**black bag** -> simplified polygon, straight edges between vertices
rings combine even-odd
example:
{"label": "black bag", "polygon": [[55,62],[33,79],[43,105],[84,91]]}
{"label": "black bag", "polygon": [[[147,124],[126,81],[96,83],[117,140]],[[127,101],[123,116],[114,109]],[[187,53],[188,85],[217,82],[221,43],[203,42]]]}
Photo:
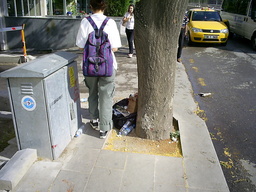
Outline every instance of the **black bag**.
{"label": "black bag", "polygon": [[122,128],[125,123],[129,120],[133,123],[131,124],[136,124],[136,119],[137,115],[136,111],[135,113],[130,113],[130,114],[126,111],[124,110],[123,114],[120,109],[125,108],[123,107],[128,106],[128,98],[126,98],[118,102],[113,105],[112,116],[113,123],[115,128],[120,129]]}

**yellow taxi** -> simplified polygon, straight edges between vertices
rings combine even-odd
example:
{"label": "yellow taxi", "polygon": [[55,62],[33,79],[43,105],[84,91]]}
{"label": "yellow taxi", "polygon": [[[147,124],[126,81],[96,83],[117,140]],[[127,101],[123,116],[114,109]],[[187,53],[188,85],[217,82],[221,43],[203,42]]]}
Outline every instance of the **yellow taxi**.
{"label": "yellow taxi", "polygon": [[194,9],[190,9],[188,12],[188,25],[187,23],[188,31],[188,36],[189,44],[196,43],[219,43],[223,45],[226,45],[228,39],[229,31],[226,25],[222,19],[218,11],[208,8],[198,8]]}

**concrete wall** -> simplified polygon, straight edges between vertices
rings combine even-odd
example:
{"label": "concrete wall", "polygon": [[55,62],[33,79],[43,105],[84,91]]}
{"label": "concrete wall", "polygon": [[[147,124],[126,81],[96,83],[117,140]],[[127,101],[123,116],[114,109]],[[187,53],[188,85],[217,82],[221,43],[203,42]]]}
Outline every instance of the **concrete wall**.
{"label": "concrete wall", "polygon": [[[77,33],[81,20],[81,18],[74,18],[68,17],[63,16],[63,17],[46,18],[18,17],[5,17],[6,27],[11,27],[20,26],[25,23],[25,37],[26,45],[27,49],[44,50],[53,49],[53,50],[69,48],[75,46],[75,41]],[[7,40],[8,48],[11,49],[22,48],[21,37],[20,31],[9,31],[11,32],[6,32],[7,36]],[[121,34],[123,36],[125,35],[124,31],[124,27],[120,27],[120,22],[121,18],[115,17],[114,20],[116,21]],[[126,45],[126,42],[123,43]]]}

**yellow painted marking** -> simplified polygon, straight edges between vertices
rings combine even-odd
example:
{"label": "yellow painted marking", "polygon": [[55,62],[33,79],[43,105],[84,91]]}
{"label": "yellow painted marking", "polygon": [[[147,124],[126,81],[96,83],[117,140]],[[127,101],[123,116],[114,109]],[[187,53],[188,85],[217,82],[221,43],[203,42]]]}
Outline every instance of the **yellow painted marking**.
{"label": "yellow painted marking", "polygon": [[220,164],[224,167],[228,169],[232,168],[234,165],[234,164],[232,160],[232,159],[229,158],[229,160],[225,162],[226,161],[220,161]]}
{"label": "yellow painted marking", "polygon": [[197,106],[197,109],[194,113],[199,116],[202,120],[207,121],[208,119],[206,116],[206,114],[204,110],[201,110],[199,106]]}
{"label": "yellow painted marking", "polygon": [[213,133],[210,133],[211,139],[213,140],[217,140],[217,139]]}
{"label": "yellow painted marking", "polygon": [[202,86],[206,86],[206,84],[203,78],[198,78],[198,83]]}
{"label": "yellow painted marking", "polygon": [[198,72],[199,71],[197,67],[192,67],[192,69],[196,72]]}
{"label": "yellow painted marking", "polygon": [[229,148],[224,148],[224,152],[225,156],[231,157],[231,155],[228,149]]}
{"label": "yellow painted marking", "polygon": [[245,182],[247,182],[247,179],[239,179],[235,181],[234,182],[234,183]]}
{"label": "yellow painted marking", "polygon": [[191,63],[194,63],[194,59],[189,59],[190,64]]}

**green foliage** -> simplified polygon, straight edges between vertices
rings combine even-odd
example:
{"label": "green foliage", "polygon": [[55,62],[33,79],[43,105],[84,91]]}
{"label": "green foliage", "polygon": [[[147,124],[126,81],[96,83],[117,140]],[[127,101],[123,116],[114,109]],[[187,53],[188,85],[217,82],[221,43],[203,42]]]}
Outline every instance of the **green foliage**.
{"label": "green foliage", "polygon": [[15,137],[15,133],[12,120],[6,119],[0,119],[0,128],[1,126],[0,133],[0,152],[1,152],[9,145],[8,142],[11,139]]}
{"label": "green foliage", "polygon": [[129,0],[108,0],[108,7],[106,11],[105,12],[106,15],[111,16],[123,16],[126,11],[127,8],[129,4]]}
{"label": "green foliage", "polygon": [[[222,0],[189,0],[189,3],[193,3],[204,4],[221,4]],[[242,0],[238,0],[240,1]]]}
{"label": "green foliage", "polygon": [[108,0],[108,7],[105,13],[107,14],[105,15],[112,16],[123,16],[128,9],[128,7],[130,4],[134,4],[140,0]]}
{"label": "green foliage", "polygon": [[72,12],[73,15],[77,15],[77,3],[76,5],[75,1],[71,1],[67,6],[67,11]]}

